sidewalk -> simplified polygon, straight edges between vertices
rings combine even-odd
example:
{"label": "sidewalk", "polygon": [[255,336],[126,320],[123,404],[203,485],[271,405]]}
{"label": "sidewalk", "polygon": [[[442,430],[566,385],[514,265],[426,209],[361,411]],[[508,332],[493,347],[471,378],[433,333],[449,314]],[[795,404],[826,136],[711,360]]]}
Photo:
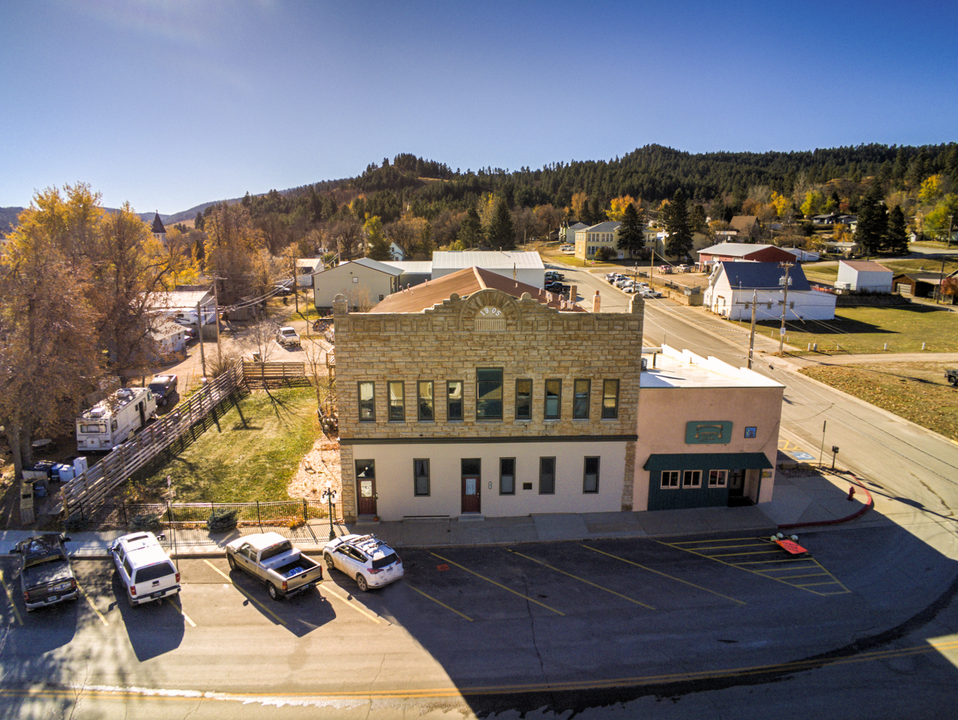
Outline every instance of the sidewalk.
{"label": "sidewalk", "polygon": [[[652,512],[622,512],[525,516],[521,517],[395,521],[355,524],[334,523],[335,535],[373,533],[395,548],[506,545],[535,542],[577,541],[616,538],[662,537],[734,532],[759,537],[777,532],[780,525],[820,524],[821,528],[848,521],[858,525],[886,522],[882,516],[870,512],[853,519],[864,507],[866,495],[860,488],[852,502],[847,499],[851,478],[829,473],[790,477],[780,470],[777,474],[773,501],[756,506],[735,508],[722,507]],[[222,555],[227,543],[243,535],[269,531],[280,532],[307,553],[319,553],[329,538],[329,521],[314,521],[293,530],[283,527],[243,527],[228,533],[210,533],[204,529],[179,529],[168,531],[165,544],[172,555],[182,558]],[[87,558],[107,558],[110,542],[127,531],[70,533],[72,540],[68,546],[72,556]],[[0,554],[8,554],[16,543],[32,535],[32,531],[0,531]],[[789,529],[786,534],[801,533],[802,529]]]}

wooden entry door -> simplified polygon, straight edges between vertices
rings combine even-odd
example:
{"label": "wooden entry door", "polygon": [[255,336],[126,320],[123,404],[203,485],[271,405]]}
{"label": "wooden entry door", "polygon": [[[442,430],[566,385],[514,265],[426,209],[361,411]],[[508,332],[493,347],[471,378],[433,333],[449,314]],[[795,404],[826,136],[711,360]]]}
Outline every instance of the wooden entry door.
{"label": "wooden entry door", "polygon": [[359,515],[377,515],[377,498],[374,478],[358,478],[358,487],[359,493],[357,510]]}
{"label": "wooden entry door", "polygon": [[477,513],[481,512],[480,492],[480,477],[477,475],[462,475],[462,492],[461,513]]}

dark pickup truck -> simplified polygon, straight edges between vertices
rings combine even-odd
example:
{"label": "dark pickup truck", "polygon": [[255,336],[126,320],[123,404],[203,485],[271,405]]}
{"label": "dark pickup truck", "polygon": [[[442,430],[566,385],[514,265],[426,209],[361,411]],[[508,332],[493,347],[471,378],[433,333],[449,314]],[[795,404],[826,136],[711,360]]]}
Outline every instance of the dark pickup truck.
{"label": "dark pickup truck", "polygon": [[17,544],[12,551],[20,557],[20,579],[24,602],[27,611],[78,598],[79,592],[64,545],[70,538],[57,533],[49,533],[32,537]]}
{"label": "dark pickup truck", "polygon": [[945,375],[946,380],[952,384],[953,386],[958,387],[958,368],[953,369],[947,369]]}

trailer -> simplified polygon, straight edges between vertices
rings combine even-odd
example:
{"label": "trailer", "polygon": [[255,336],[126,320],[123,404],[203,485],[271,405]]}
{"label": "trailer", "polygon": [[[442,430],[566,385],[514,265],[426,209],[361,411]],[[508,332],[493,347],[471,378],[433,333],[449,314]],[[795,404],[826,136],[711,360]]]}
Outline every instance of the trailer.
{"label": "trailer", "polygon": [[130,439],[151,420],[155,417],[157,405],[156,397],[151,390],[147,388],[122,388],[93,407],[83,412],[76,422],[77,452],[109,452],[115,447]]}

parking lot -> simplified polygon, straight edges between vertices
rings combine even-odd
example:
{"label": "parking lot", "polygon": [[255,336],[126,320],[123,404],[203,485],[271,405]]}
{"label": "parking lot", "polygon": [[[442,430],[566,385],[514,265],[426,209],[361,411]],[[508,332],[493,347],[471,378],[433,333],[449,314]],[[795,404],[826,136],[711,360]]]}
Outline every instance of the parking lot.
{"label": "parking lot", "polygon": [[[797,601],[848,593],[838,574],[814,557],[792,557],[762,537],[717,538],[661,541],[648,539],[528,544],[509,546],[404,550],[405,579],[380,590],[360,593],[354,580],[335,570],[325,570],[323,585],[284,602],[271,601],[265,591],[248,576],[229,569],[224,555],[178,561],[183,589],[180,597],[156,607],[129,608],[110,562],[95,560],[73,561],[81,591],[76,611],[79,622],[104,624],[165,620],[191,628],[201,625],[223,626],[235,622],[262,622],[300,635],[328,622],[361,620],[375,624],[412,620],[431,624],[500,622],[535,616],[558,618],[603,615],[656,615],[674,608],[733,608],[789,597]],[[3,614],[15,625],[52,622],[70,609],[52,607],[27,616],[19,597],[14,560],[6,557],[0,563],[3,575]]]}

